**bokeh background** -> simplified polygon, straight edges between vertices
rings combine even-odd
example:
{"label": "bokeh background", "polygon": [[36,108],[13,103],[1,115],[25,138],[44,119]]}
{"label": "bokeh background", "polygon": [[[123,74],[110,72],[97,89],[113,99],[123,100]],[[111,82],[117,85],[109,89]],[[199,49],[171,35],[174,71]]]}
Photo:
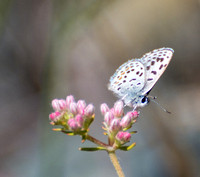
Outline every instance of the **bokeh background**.
{"label": "bokeh background", "polygon": [[140,57],[145,53],[160,47],[172,47],[175,51],[173,58],[169,66],[150,94],[158,97],[157,101],[172,113],[171,115],[166,113],[153,103],[141,110],[140,118],[133,128],[139,132],[131,139],[138,144],[133,150],[126,152],[116,152],[127,177],[200,177],[200,30],[200,0],[194,0],[90,0],[1,0],[0,5],[0,107],[1,112],[0,135],[0,177],[75,177],[79,176],[86,177],[103,177],[117,176],[106,152],[78,152],[79,147],[93,145],[87,142],[81,145],[80,137],[70,137],[58,132],[51,131],[52,127],[49,123],[48,115],[52,112],[51,100],[55,98],[64,98],[71,93],[78,99],[85,99],[87,103],[93,103],[96,108],[96,118],[91,127],[91,134],[100,139],[106,141],[101,129],[103,118],[100,114],[99,105],[105,101],[110,107],[117,99],[107,88],[108,79],[122,63],[134,57]]}

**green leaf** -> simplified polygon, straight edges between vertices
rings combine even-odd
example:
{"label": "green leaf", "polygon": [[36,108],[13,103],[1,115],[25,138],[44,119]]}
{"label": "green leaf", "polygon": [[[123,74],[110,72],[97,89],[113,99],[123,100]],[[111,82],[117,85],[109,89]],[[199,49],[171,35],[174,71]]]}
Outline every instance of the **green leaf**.
{"label": "green leaf", "polygon": [[72,136],[76,134],[72,131],[68,130],[62,130],[62,132],[68,135],[71,135]]}
{"label": "green leaf", "polygon": [[66,134],[71,136],[76,135],[82,135],[83,136],[86,132],[87,134],[87,130],[83,130],[75,132],[70,130],[66,130],[62,129],[61,131]]}
{"label": "green leaf", "polygon": [[130,134],[134,134],[138,132],[136,131],[131,131]]}
{"label": "green leaf", "polygon": [[102,147],[83,147],[79,148],[79,150],[84,151],[93,151],[106,150],[106,148]]}
{"label": "green leaf", "polygon": [[117,148],[124,151],[132,150],[131,149],[136,146],[136,143],[135,142],[133,143],[129,146],[124,146]]}

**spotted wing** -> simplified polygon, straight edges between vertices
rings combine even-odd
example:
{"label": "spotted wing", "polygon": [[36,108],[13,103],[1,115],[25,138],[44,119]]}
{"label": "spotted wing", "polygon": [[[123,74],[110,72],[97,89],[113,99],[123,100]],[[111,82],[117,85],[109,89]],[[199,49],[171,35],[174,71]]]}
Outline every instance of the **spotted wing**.
{"label": "spotted wing", "polygon": [[108,86],[109,90],[113,91],[118,97],[122,99],[122,98],[126,97],[126,100],[129,99],[131,100],[134,95],[137,95],[138,92],[141,91],[144,86],[145,80],[145,70],[144,66],[141,62],[137,61],[134,59],[132,59],[122,65],[118,68],[113,76],[111,76],[109,85]]}
{"label": "spotted wing", "polygon": [[137,60],[140,61],[144,65],[146,73],[145,84],[141,94],[142,95],[146,94],[154,85],[161,76],[167,67],[170,62],[174,52],[174,50],[170,48],[159,48],[161,49],[156,49],[146,54],[140,59]]}

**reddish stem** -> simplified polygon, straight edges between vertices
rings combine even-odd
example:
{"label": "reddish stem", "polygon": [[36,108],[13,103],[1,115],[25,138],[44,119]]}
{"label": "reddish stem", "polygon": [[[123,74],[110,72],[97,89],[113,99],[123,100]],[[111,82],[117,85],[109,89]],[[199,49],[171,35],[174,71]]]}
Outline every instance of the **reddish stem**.
{"label": "reddish stem", "polygon": [[87,133],[86,139],[102,147],[108,147],[109,145],[104,143],[101,141],[93,137],[88,134]]}

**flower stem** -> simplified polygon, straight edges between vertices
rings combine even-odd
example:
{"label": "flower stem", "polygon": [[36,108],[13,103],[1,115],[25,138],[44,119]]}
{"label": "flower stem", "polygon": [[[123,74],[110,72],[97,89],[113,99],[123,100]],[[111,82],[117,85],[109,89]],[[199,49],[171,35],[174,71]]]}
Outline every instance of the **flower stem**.
{"label": "flower stem", "polygon": [[110,159],[119,177],[125,177],[125,176],[121,167],[118,160],[116,155],[115,152],[108,152]]}
{"label": "flower stem", "polygon": [[86,135],[86,139],[98,145],[106,148],[107,146],[108,148],[108,145],[104,143],[99,140],[97,140],[97,139],[93,137],[88,134]]}

